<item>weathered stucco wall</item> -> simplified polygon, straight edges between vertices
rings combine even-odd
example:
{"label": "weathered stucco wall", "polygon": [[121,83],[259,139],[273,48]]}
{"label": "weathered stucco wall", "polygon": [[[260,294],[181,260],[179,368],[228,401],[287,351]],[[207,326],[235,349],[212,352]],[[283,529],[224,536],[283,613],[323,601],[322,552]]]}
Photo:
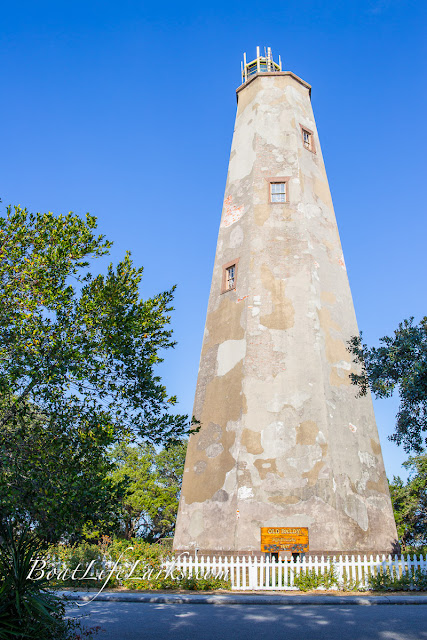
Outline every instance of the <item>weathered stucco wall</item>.
{"label": "weathered stucco wall", "polygon": [[[238,92],[238,107],[210,296],[193,414],[202,424],[200,432],[190,438],[174,545],[176,550],[259,551],[261,526],[309,527],[311,551],[389,551],[397,538],[371,399],[355,397],[355,389],[350,383],[351,360],[345,342],[358,332],[345,265],[307,85],[289,73],[259,74]],[[288,203],[269,203],[269,181],[275,177],[288,177]],[[238,259],[236,289],[221,294],[223,265]],[[313,132],[315,154],[303,146],[301,125]]]}

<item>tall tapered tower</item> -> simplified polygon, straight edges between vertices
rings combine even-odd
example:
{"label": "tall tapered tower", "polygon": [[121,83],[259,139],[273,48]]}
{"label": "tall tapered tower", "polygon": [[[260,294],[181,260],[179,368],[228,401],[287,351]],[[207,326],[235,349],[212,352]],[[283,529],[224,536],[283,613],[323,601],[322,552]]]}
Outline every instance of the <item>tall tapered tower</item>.
{"label": "tall tapered tower", "polygon": [[189,441],[174,547],[178,551],[198,549],[200,553],[260,552],[260,527],[308,527],[311,552],[347,553],[390,552],[397,538],[371,397],[357,398],[349,377],[353,365],[345,343],[358,332],[349,284],[310,97],[311,86],[273,61],[270,49],[261,57],[258,48],[256,60],[242,64],[242,84],[237,90],[238,105],[199,370],[194,411],[202,427]]}

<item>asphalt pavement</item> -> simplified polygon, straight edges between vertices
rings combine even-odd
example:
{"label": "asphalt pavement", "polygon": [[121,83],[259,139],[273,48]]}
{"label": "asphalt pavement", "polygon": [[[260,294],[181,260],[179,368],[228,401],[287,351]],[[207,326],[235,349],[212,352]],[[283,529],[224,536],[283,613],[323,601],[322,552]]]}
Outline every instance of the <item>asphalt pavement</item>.
{"label": "asphalt pavement", "polygon": [[[404,606],[389,601],[387,606],[375,606],[386,603],[385,598],[361,598],[347,597],[331,597],[327,604],[324,596],[291,596],[272,607],[264,604],[273,604],[272,599],[264,600],[257,599],[258,604],[248,604],[245,594],[238,604],[233,604],[235,597],[226,604],[217,599],[208,604],[197,598],[191,603],[173,602],[148,602],[126,599],[106,601],[106,597],[120,594],[107,594],[102,598],[89,603],[82,600],[68,603],[69,616],[84,616],[83,623],[88,627],[99,625],[102,629],[95,638],[99,640],[170,640],[270,640],[427,640],[427,607],[414,604],[421,601],[414,595],[412,601]],[[353,606],[361,603],[365,606]]]}

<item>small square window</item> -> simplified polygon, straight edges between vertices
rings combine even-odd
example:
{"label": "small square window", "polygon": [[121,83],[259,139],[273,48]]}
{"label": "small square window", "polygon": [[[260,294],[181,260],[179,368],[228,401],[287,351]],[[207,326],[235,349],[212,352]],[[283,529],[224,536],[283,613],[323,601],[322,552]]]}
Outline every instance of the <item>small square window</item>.
{"label": "small square window", "polygon": [[287,202],[287,193],[286,182],[270,182],[270,202],[275,203],[282,203]]}

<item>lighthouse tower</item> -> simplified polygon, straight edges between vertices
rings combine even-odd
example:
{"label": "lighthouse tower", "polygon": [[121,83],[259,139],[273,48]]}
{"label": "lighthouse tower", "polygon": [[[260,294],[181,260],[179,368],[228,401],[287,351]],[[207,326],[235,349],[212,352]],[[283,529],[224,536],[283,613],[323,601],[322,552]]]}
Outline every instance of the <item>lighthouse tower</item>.
{"label": "lighthouse tower", "polygon": [[349,377],[353,366],[346,342],[358,332],[348,279],[310,97],[311,85],[274,62],[269,48],[262,57],[258,47],[256,59],[242,64],[242,84],[237,90],[237,112],[206,321],[193,414],[202,423],[199,433],[190,436],[174,544],[175,551],[224,554],[261,552],[261,528],[308,530],[310,553],[370,553],[392,551],[397,537],[371,397],[357,398]]}

